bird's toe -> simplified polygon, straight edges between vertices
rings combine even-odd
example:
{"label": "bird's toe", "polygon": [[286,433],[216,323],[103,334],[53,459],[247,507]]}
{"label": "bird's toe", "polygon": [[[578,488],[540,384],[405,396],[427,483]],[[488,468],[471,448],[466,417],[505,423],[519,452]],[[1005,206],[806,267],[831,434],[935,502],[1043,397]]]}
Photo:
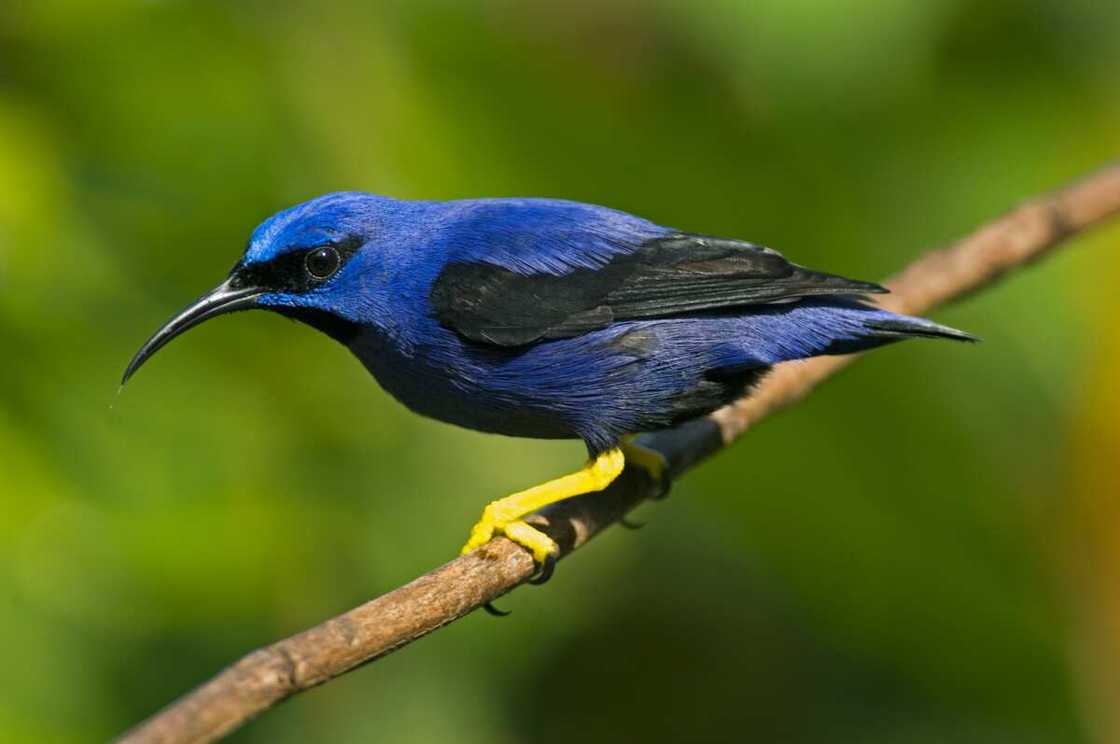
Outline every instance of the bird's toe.
{"label": "bird's toe", "polygon": [[544,584],[552,575],[559,552],[559,548],[555,541],[538,529],[521,520],[504,521],[495,517],[489,507],[484,513],[482,519],[472,529],[468,540],[461,549],[460,554],[466,554],[482,546],[500,534],[528,550],[539,567],[534,579],[529,583]]}
{"label": "bird's toe", "polygon": [[559,548],[555,541],[538,529],[519,519],[503,526],[502,531],[506,537],[530,551],[536,563],[543,569],[549,561],[554,562],[559,553]]}

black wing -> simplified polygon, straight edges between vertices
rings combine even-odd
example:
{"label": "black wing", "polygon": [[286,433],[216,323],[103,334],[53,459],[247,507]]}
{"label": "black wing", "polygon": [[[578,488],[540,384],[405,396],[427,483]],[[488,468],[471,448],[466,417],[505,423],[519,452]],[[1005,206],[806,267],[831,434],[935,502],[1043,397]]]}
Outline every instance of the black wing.
{"label": "black wing", "polygon": [[790,262],[771,249],[740,241],[690,234],[679,234],[644,242],[635,252],[619,256],[599,269],[578,269],[563,275],[541,274],[525,275],[485,262],[454,262],[445,267],[434,283],[430,297],[438,321],[471,340],[503,346],[519,346],[539,340],[575,336],[624,320],[676,316],[729,307],[783,302],[816,295],[859,295],[887,291],[878,285],[809,270]]}

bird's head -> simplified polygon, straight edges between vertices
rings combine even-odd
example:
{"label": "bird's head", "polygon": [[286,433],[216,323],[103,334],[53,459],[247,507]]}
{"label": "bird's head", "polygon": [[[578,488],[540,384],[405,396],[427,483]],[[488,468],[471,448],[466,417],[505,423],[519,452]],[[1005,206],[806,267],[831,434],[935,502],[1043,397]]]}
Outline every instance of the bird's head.
{"label": "bird's head", "polygon": [[253,308],[269,309],[305,322],[344,342],[354,334],[359,324],[384,313],[377,285],[386,282],[385,246],[398,242],[401,225],[410,223],[408,212],[417,204],[360,193],[345,192],[325,195],[275,214],[255,229],[245,251],[223,282],[203,295],[156,331],[142,346],[127,367],[122,382],[126,382],[145,361],[176,336],[213,317]]}

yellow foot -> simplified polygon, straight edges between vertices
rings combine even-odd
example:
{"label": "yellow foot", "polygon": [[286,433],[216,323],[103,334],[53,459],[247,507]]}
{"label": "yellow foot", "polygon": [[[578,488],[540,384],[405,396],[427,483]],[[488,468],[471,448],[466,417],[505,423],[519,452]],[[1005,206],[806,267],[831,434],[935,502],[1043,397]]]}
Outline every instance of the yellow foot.
{"label": "yellow foot", "polygon": [[579,471],[490,503],[484,510],[481,519],[472,529],[468,540],[461,550],[463,555],[489,542],[494,536],[501,534],[529,550],[538,564],[543,565],[558,554],[559,550],[555,542],[542,532],[523,521],[524,517],[552,503],[583,494],[599,491],[607,487],[623,470],[625,459],[622,449],[616,448],[601,454],[589,462]]}
{"label": "yellow foot", "polygon": [[659,489],[658,499],[662,498],[667,495],[672,481],[669,476],[669,464],[666,458],[658,451],[639,445],[628,439],[621,446],[627,465],[639,466],[647,472],[652,480],[658,485]]}
{"label": "yellow foot", "polygon": [[543,565],[549,558],[558,554],[559,548],[555,542],[542,532],[519,519],[505,522],[495,519],[490,512],[490,506],[488,506],[481,519],[472,529],[468,540],[461,550],[461,554],[465,554],[487,543],[496,535],[504,535],[531,552],[535,561]]}

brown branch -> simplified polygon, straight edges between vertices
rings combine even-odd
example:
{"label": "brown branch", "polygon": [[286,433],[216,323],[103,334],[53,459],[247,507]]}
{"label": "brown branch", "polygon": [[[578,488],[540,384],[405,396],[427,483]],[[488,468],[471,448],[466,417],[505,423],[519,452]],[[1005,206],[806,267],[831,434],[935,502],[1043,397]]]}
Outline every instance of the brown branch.
{"label": "brown branch", "polygon": [[[534,564],[527,552],[507,540],[498,539],[476,551],[456,559],[403,586],[306,631],[253,652],[117,740],[126,744],[208,742],[226,735],[256,715],[288,697],[383,656],[459,618],[520,585],[533,574]],[[1028,202],[946,248],[924,255],[886,283],[892,291],[881,304],[892,310],[917,314],[990,285],[1006,272],[1041,257],[1066,238],[1120,213],[1120,164],[1114,164],[1071,186]],[[761,419],[805,397],[818,383],[853,361],[854,357],[825,357],[780,365],[751,396],[704,418],[669,431],[643,436],[642,443],[666,454],[675,477],[739,437]],[[627,471],[608,491],[565,501],[532,518],[559,542],[564,557],[654,493],[642,470]]]}

